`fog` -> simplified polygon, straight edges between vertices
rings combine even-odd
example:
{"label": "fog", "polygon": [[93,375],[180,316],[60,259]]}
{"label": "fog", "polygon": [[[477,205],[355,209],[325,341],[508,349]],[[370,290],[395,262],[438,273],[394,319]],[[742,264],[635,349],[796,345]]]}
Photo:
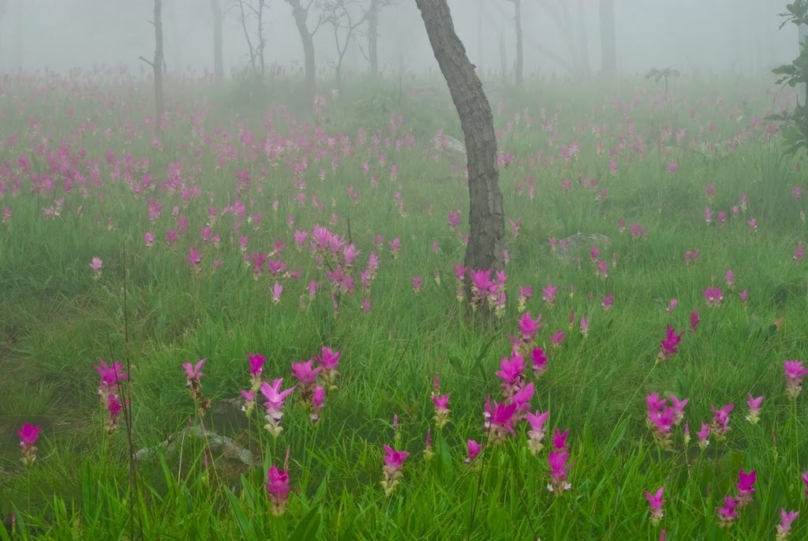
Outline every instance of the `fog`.
{"label": "fog", "polygon": [[[778,30],[787,0],[615,0],[617,55],[620,73],[631,74],[671,66],[684,72],[705,71],[745,73],[762,72],[790,60],[797,54],[797,36],[792,24]],[[0,71],[7,73],[19,69],[65,72],[76,67],[88,69],[95,65],[125,65],[136,72],[149,69],[138,57],[153,57],[154,35],[151,24],[153,4],[150,0],[0,0],[6,7],[0,23]],[[575,54],[573,46],[585,51],[591,73],[598,73],[601,62],[598,0],[543,0],[557,7],[566,6],[573,33],[558,26],[539,0],[523,0],[524,64],[526,73],[567,74],[565,66]],[[449,0],[456,27],[472,61],[488,75],[512,69],[515,56],[512,3],[506,0]],[[213,70],[212,17],[209,0],[164,0],[165,57],[169,71],[193,70],[198,73]],[[383,73],[422,72],[437,67],[414,0],[401,0],[380,11],[379,65]],[[289,5],[281,0],[269,0],[266,15],[266,64],[298,69],[302,62],[302,48]],[[226,73],[248,64],[249,51],[239,17],[232,0],[220,0],[225,11],[224,52]],[[335,57],[333,28],[323,24],[314,37],[318,72],[331,67]],[[368,69],[364,56],[366,37],[358,34],[346,53],[345,70],[354,72]],[[312,7],[308,27],[315,28],[318,14]],[[587,45],[581,48],[581,29]]]}

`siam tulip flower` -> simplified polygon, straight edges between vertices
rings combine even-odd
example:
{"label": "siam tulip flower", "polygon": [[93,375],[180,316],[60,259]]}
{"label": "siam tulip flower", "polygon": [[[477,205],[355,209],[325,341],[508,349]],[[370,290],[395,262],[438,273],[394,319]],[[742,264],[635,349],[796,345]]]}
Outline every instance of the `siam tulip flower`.
{"label": "siam tulip flower", "polygon": [[350,244],[344,248],[343,253],[343,257],[346,268],[351,268],[353,262],[356,258],[361,252],[355,248],[355,244]]}
{"label": "siam tulip flower", "polygon": [[798,246],[795,251],[793,258],[794,261],[798,263],[803,259],[804,255],[804,244],[798,244]]}
{"label": "siam tulip flower", "polygon": [[569,433],[569,429],[562,432],[557,428],[555,428],[552,437],[551,437],[554,449],[557,451],[567,450],[567,438]]}
{"label": "siam tulip flower", "polygon": [[750,393],[747,400],[747,404],[749,408],[749,412],[746,419],[749,423],[753,425],[757,424],[760,419],[760,407],[763,400],[763,395],[754,399]]}
{"label": "siam tulip flower", "polygon": [[401,242],[398,236],[388,243],[391,251],[391,256],[395,259],[397,258],[401,247]]}
{"label": "siam tulip flower", "polygon": [[185,258],[187,262],[191,265],[193,272],[198,273],[202,270],[200,266],[201,262],[201,255],[196,248],[191,247],[189,250],[189,256]]}
{"label": "siam tulip flower", "polygon": [[516,404],[509,404],[497,403],[491,404],[490,399],[486,401],[484,413],[485,420],[484,427],[489,433],[489,444],[498,445],[505,441],[508,435],[513,433],[513,420],[516,409]]}
{"label": "siam tulip flower", "polygon": [[709,440],[711,433],[711,429],[710,425],[703,423],[700,430],[697,434],[699,441],[698,445],[702,451],[709,445]]}
{"label": "siam tulip flower", "polygon": [[248,354],[249,367],[251,378],[251,390],[256,391],[261,387],[263,367],[266,360],[265,356],[258,354]]}
{"label": "siam tulip flower", "polygon": [[264,382],[260,389],[266,400],[265,404],[266,412],[265,418],[268,424],[264,428],[270,432],[275,437],[279,436],[283,429],[281,426],[282,411],[286,397],[294,391],[295,386],[281,392],[281,386],[284,379],[276,379],[271,386],[268,382]]}
{"label": "siam tulip flower", "polygon": [[740,197],[740,207],[743,212],[747,212],[746,211],[748,207],[748,198],[746,194],[742,193]]}
{"label": "siam tulip flower", "polygon": [[590,318],[586,318],[582,317],[580,320],[580,331],[584,338],[588,337],[589,331],[589,326]]}
{"label": "siam tulip flower", "polygon": [[667,168],[668,174],[672,174],[676,172],[678,168],[678,164],[676,162],[672,162],[668,164]]}
{"label": "siam tulip flower", "polygon": [[783,541],[787,540],[790,533],[792,523],[794,522],[799,514],[799,511],[791,511],[787,512],[785,509],[781,509],[781,520],[780,524],[776,526],[776,541]]}
{"label": "siam tulip flower", "polygon": [[712,220],[712,210],[708,207],[707,207],[704,212],[705,220],[708,225],[710,225]]}
{"label": "siam tulip flower", "polygon": [[422,277],[420,276],[416,276],[412,277],[412,286],[413,290],[416,294],[421,292],[420,291],[422,286]]}
{"label": "siam tulip flower", "polygon": [[546,435],[545,429],[545,425],[550,413],[549,411],[542,413],[538,411],[534,413],[528,412],[526,416],[528,422],[530,426],[530,430],[528,432],[528,450],[534,455],[538,454],[544,447],[543,440]]}
{"label": "siam tulip flower", "polygon": [[671,314],[676,307],[678,303],[678,301],[676,298],[672,298],[670,301],[666,311]]}
{"label": "siam tulip flower", "polygon": [[330,390],[333,390],[337,388],[334,382],[339,373],[336,369],[339,364],[339,360],[341,356],[341,352],[333,350],[327,347],[323,347],[319,356],[315,356],[316,361],[319,363],[322,370],[323,379]]}
{"label": "siam tulip flower", "polygon": [[748,288],[745,288],[740,294],[739,292],[739,297],[743,305],[745,306],[747,302],[748,298]]}
{"label": "siam tulip flower", "polygon": [[491,270],[482,270],[476,271],[472,270],[470,273],[472,296],[472,307],[475,309],[481,306],[491,299],[491,291],[495,288],[496,284],[491,279]]}
{"label": "siam tulip flower", "polygon": [[144,234],[144,240],[145,244],[147,247],[151,247],[154,243],[155,237],[154,233],[148,232]]}
{"label": "siam tulip flower", "polygon": [[747,223],[753,233],[758,231],[757,230],[757,223],[756,218],[751,218]]}
{"label": "siam tulip flower", "polygon": [[558,286],[553,286],[549,281],[547,285],[542,291],[543,296],[542,298],[545,303],[550,307],[554,305],[556,297],[557,292],[559,288]]}
{"label": "siam tulip flower", "polygon": [[311,402],[311,411],[309,415],[311,421],[314,425],[319,421],[319,417],[322,410],[325,398],[325,389],[320,386],[316,386],[313,392]]}
{"label": "siam tulip flower", "polygon": [[455,230],[459,226],[460,222],[460,211],[453,211],[449,213],[447,221],[450,229]]}
{"label": "siam tulip flower", "polygon": [[597,275],[604,279],[608,278],[608,264],[606,260],[601,260],[596,263],[597,271]]}
{"label": "siam tulip flower", "polygon": [[756,490],[753,487],[756,480],[756,471],[754,470],[746,473],[742,468],[739,473],[739,481],[736,485],[738,492],[738,508],[741,508],[753,502],[752,496]]}
{"label": "siam tulip flower", "polygon": [[518,298],[517,307],[519,313],[523,313],[526,308],[526,303],[529,301],[533,294],[533,289],[529,286],[519,286],[519,294]]}
{"label": "siam tulip flower", "polygon": [[554,347],[560,347],[560,346],[564,339],[565,335],[566,334],[562,331],[558,331],[552,335],[550,340]]}
{"label": "siam tulip flower", "polygon": [[598,247],[593,245],[590,249],[590,259],[594,262],[598,261],[600,255],[600,251]]}
{"label": "siam tulip flower", "polygon": [[543,326],[540,322],[542,318],[540,313],[535,320],[531,318],[530,313],[528,312],[523,314],[518,323],[520,333],[522,342],[526,344],[532,343],[538,330]]}
{"label": "siam tulip flower", "polygon": [[244,403],[241,408],[241,411],[245,412],[245,414],[249,419],[254,409],[256,404],[255,397],[255,392],[251,389],[247,391],[241,390],[239,391],[244,399]]}
{"label": "siam tulip flower", "polygon": [[567,463],[569,456],[569,452],[565,450],[563,451],[551,451],[548,456],[548,462],[550,469],[548,472],[550,475],[550,482],[547,487],[548,491],[553,492],[557,497],[572,488],[567,479],[567,474],[569,470],[569,466]]}
{"label": "siam tulip flower", "polygon": [[689,403],[689,398],[679,400],[675,395],[671,394],[669,398],[674,415],[674,425],[679,425],[683,421],[684,417],[684,407]]}
{"label": "siam tulip flower", "polygon": [[510,402],[516,406],[516,409],[513,420],[514,424],[524,419],[524,415],[530,408],[530,402],[535,392],[535,388],[534,383],[530,382],[511,397]]}
{"label": "siam tulip flower", "polygon": [[384,489],[385,496],[390,496],[395,490],[403,474],[401,470],[404,462],[410,454],[406,451],[398,451],[384,444],[385,455],[383,458],[385,465],[383,468],[383,479],[380,483]]}
{"label": "siam tulip flower", "polygon": [[514,351],[509,358],[501,358],[500,370],[495,373],[502,381],[503,396],[507,399],[514,395],[524,384],[523,376],[524,368],[524,357]]}
{"label": "siam tulip flower", "polygon": [[734,288],[735,284],[735,280],[734,273],[732,270],[728,270],[726,274],[725,280],[727,287],[731,289]]}
{"label": "siam tulip flower", "polygon": [[788,360],[784,362],[784,369],[786,380],[786,393],[789,398],[794,399],[801,393],[802,378],[808,374],[808,369],[803,367],[803,362],[796,360]]}
{"label": "siam tulip flower", "polygon": [[103,359],[99,359],[99,365],[92,366],[97,372],[101,378],[99,385],[98,392],[101,404],[108,405],[108,395],[112,393],[116,393],[119,385],[121,381],[127,378],[128,373],[123,372],[124,366],[118,361],[113,361],[109,366]]}
{"label": "siam tulip flower", "polygon": [[315,360],[311,359],[307,361],[303,361],[291,364],[292,377],[298,378],[302,402],[309,402],[314,388],[317,382],[317,375],[323,370],[323,366],[313,367]]}
{"label": "siam tulip flower", "polygon": [[708,287],[703,293],[706,300],[707,306],[720,306],[720,305],[724,298],[720,288],[718,287]]}
{"label": "siam tulip flower", "polygon": [[89,265],[93,272],[94,279],[98,279],[101,276],[103,261],[97,257],[93,257]]}
{"label": "siam tulip flower", "polygon": [[538,347],[533,349],[531,353],[532,367],[533,372],[535,377],[538,378],[542,376],[546,371],[548,358],[546,354],[543,349]]}
{"label": "siam tulip flower", "polygon": [[601,298],[601,304],[603,311],[607,311],[612,308],[614,300],[613,299],[613,294],[610,294],[606,296]]}
{"label": "siam tulip flower", "polygon": [[271,513],[275,516],[279,516],[283,515],[285,511],[289,493],[292,489],[289,486],[289,477],[288,472],[279,469],[274,465],[268,470],[267,477],[268,481],[265,485],[268,493],[271,505]]}
{"label": "siam tulip flower", "polygon": [[727,212],[725,211],[719,211],[717,220],[719,225],[725,225],[727,220]]}
{"label": "siam tulip flower", "polygon": [[30,466],[35,462],[37,449],[35,445],[41,429],[41,426],[34,426],[28,423],[24,423],[22,427],[16,432],[20,439],[20,443],[22,454],[22,462],[26,467]]}
{"label": "siam tulip flower", "polygon": [[652,426],[653,434],[656,444],[663,450],[672,450],[672,430],[675,420],[675,414],[674,409],[666,405],[658,409],[649,409],[647,416],[648,420]]}
{"label": "siam tulip flower", "polygon": [[691,332],[696,332],[700,320],[698,311],[695,311],[690,314],[690,326]]}
{"label": "siam tulip flower", "polygon": [[434,456],[434,452],[432,446],[431,429],[427,428],[426,436],[425,441],[425,445],[424,456],[425,460],[430,461]]}
{"label": "siam tulip flower", "polygon": [[202,368],[206,362],[206,359],[200,359],[195,365],[188,362],[183,363],[183,368],[185,371],[187,380],[186,385],[198,407],[198,412],[200,416],[204,416],[211,406],[211,400],[203,396],[201,390],[202,388],[201,379],[203,375]]}
{"label": "siam tulip flower", "polygon": [[479,464],[476,461],[482,449],[482,445],[478,443],[474,440],[469,439],[467,442],[467,457],[464,462],[464,463],[468,465]]}
{"label": "siam tulip flower", "polygon": [[678,351],[677,346],[681,343],[681,338],[684,333],[684,330],[677,335],[675,331],[670,325],[666,325],[666,338],[660,341],[661,349],[657,358],[657,362],[664,362],[670,360]]}
{"label": "siam tulip flower", "polygon": [[719,517],[719,526],[726,529],[732,526],[733,522],[738,516],[736,509],[739,503],[738,500],[728,495],[725,498],[723,506],[718,508],[717,509]]}
{"label": "siam tulip flower", "polygon": [[283,291],[283,286],[276,281],[272,289],[272,298],[273,302],[277,304],[280,302],[280,298]]}
{"label": "siam tulip flower", "polygon": [[515,221],[510,218],[508,220],[510,226],[510,230],[514,238],[516,238],[519,236],[520,228],[522,221],[522,217],[518,217]]}
{"label": "siam tulip flower", "polygon": [[708,201],[711,202],[715,193],[716,188],[714,184],[710,184],[705,186],[705,191]]}
{"label": "siam tulip flower", "polygon": [[654,494],[652,494],[646,490],[644,493],[650,507],[650,521],[654,526],[658,526],[664,516],[662,507],[665,502],[663,499],[663,493],[664,487],[660,487]]}
{"label": "siam tulip flower", "polygon": [[686,450],[689,445],[691,440],[689,425],[688,423],[685,423],[683,431],[683,440]]}
{"label": "siam tulip flower", "polygon": [[2,217],[2,223],[7,225],[9,224],[11,219],[12,213],[11,209],[7,207],[6,206],[3,210]]}
{"label": "siam tulip flower", "polygon": [[434,418],[437,429],[442,429],[449,421],[449,414],[451,410],[449,408],[449,393],[443,395],[431,397],[435,407],[435,414]]}
{"label": "siam tulip flower", "polygon": [[711,432],[717,441],[721,441],[726,438],[726,433],[731,429],[729,426],[729,414],[734,408],[734,404],[729,404],[717,410],[711,405],[711,408],[713,412],[713,419],[711,425]]}
{"label": "siam tulip flower", "polygon": [[119,416],[123,409],[123,405],[115,394],[109,393],[108,398],[107,407],[108,415],[105,421],[105,427],[107,434],[111,434],[116,431],[119,425]]}

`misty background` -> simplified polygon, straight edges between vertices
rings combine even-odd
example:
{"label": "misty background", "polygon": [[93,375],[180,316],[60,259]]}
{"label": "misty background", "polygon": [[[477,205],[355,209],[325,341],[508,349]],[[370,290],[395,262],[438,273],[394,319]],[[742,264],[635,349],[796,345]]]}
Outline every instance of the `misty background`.
{"label": "misty background", "polygon": [[[618,63],[621,74],[628,75],[670,66],[687,73],[706,71],[744,73],[765,72],[777,65],[789,62],[798,54],[797,34],[791,25],[778,29],[787,0],[615,0]],[[153,57],[152,0],[0,0],[6,6],[0,22],[0,72],[48,70],[64,73],[75,67],[90,69],[95,65],[114,66],[126,65],[132,72],[151,72],[138,56]],[[598,73],[601,62],[598,0],[544,0],[567,12],[571,25],[561,29],[538,0],[523,0],[525,73],[568,75],[564,65],[576,55],[586,60],[592,73]],[[512,3],[506,0],[449,0],[457,31],[470,57],[485,73],[494,74],[513,69],[515,50]],[[166,65],[170,72],[193,70],[198,74],[213,70],[213,18],[209,0],[163,0],[163,10]],[[380,11],[379,64],[384,75],[438,69],[414,0],[402,0]],[[299,69],[304,54],[289,5],[282,0],[269,0],[265,20],[267,64]],[[226,74],[248,64],[250,53],[233,0],[220,0],[224,18],[224,57]],[[314,36],[318,71],[330,70],[335,57],[333,28],[324,24]],[[364,57],[366,36],[359,34],[348,47],[344,69],[348,72],[365,71],[368,65]],[[309,19],[309,29],[316,26],[317,12],[313,7]]]}

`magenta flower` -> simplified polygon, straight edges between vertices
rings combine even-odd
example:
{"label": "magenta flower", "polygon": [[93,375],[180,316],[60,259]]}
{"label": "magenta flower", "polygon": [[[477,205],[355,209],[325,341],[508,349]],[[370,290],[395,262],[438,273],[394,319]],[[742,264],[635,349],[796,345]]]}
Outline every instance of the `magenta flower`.
{"label": "magenta flower", "polygon": [[681,338],[685,331],[683,331],[677,335],[674,329],[670,325],[666,325],[666,338],[660,341],[661,349],[658,355],[658,362],[664,362],[670,360],[678,351],[677,346],[681,343]]}
{"label": "magenta flower", "polygon": [[314,368],[314,358],[307,361],[303,361],[291,364],[291,368],[292,376],[299,380],[300,383],[301,401],[305,403],[310,402],[313,389],[317,382],[317,376],[323,369],[322,365]]}
{"label": "magenta flower", "polygon": [[388,243],[391,251],[391,254],[394,259],[397,258],[399,252],[401,247],[401,242],[398,236]]}
{"label": "magenta flower", "polygon": [[523,314],[518,323],[519,330],[521,335],[522,341],[526,343],[532,341],[538,331],[542,326],[541,321],[541,315],[538,315],[536,319],[532,319],[529,312]]}
{"label": "magenta flower", "polygon": [[740,294],[739,292],[739,297],[742,303],[742,304],[746,305],[748,298],[748,288],[745,288]]}
{"label": "magenta flower", "polygon": [[514,422],[524,419],[523,415],[530,407],[530,402],[535,392],[535,388],[534,383],[530,382],[513,395],[509,401],[516,406],[516,410],[514,418]]}
{"label": "magenta flower", "polygon": [[37,448],[34,446],[37,440],[42,426],[35,426],[25,422],[22,427],[16,432],[20,439],[20,443],[22,454],[23,455],[21,461],[26,466],[31,466],[36,459],[36,454]]}
{"label": "magenta flower", "polygon": [[186,374],[187,379],[186,386],[192,388],[201,388],[201,379],[204,374],[201,372],[202,368],[206,362],[206,359],[200,359],[197,363],[192,365],[190,362],[184,362],[182,366]]}
{"label": "magenta flower", "polygon": [[670,301],[666,311],[671,314],[676,307],[678,303],[678,301],[676,298],[672,298]]}
{"label": "magenta flower", "polygon": [[667,168],[668,174],[672,174],[676,172],[678,168],[678,164],[676,162],[672,162],[668,164]]}
{"label": "magenta flower", "polygon": [[482,446],[474,440],[469,439],[467,442],[467,457],[464,463],[467,464],[472,464],[477,458],[481,452]]}
{"label": "magenta flower", "polygon": [[441,429],[449,422],[449,414],[451,410],[449,408],[449,393],[446,394],[432,397],[435,409],[435,414],[434,419],[436,424],[436,428]]}
{"label": "magenta flower", "polygon": [[752,497],[755,491],[753,487],[756,480],[756,471],[754,470],[747,473],[742,468],[739,473],[739,481],[736,485],[738,492],[738,506],[739,508],[752,503],[753,501]]}
{"label": "magenta flower", "polygon": [[108,400],[107,396],[111,393],[115,393],[121,381],[127,378],[128,373],[123,372],[124,366],[118,361],[113,361],[109,366],[103,359],[99,359],[99,365],[92,366],[97,372],[101,378],[98,390],[98,393],[102,404],[107,404]]}
{"label": "magenta flower", "polygon": [[272,299],[275,304],[279,303],[281,295],[284,289],[282,285],[277,282],[275,282],[275,283],[272,290]]}
{"label": "magenta flower", "polygon": [[519,286],[518,307],[517,305],[519,313],[524,312],[526,308],[526,304],[530,299],[533,295],[533,291],[532,287],[528,286]]}
{"label": "magenta flower", "polygon": [[690,314],[690,326],[691,332],[695,332],[697,329],[700,320],[698,311],[695,311]]}
{"label": "magenta flower", "polygon": [[510,358],[505,358],[501,359],[500,370],[495,373],[502,381],[501,385],[505,398],[509,398],[519,390],[524,383],[523,379],[524,365],[524,359],[520,354],[513,352]]}
{"label": "magenta flower", "polygon": [[107,434],[111,434],[119,427],[119,416],[123,409],[123,405],[115,394],[110,393],[108,396],[107,409],[108,415],[105,421],[105,427]]}
{"label": "magenta flower", "polygon": [[263,427],[276,437],[282,432],[281,419],[283,414],[282,410],[284,405],[285,398],[294,391],[295,386],[281,392],[281,386],[284,379],[276,379],[271,386],[266,382],[263,383],[260,389],[266,400],[265,404],[267,425]]}
{"label": "magenta flower", "polygon": [[311,404],[311,411],[309,415],[311,421],[314,425],[319,421],[319,417],[323,407],[325,398],[325,389],[320,386],[315,387],[312,395]]}
{"label": "magenta flower", "polygon": [[700,430],[697,434],[699,440],[698,445],[703,451],[709,444],[709,440],[711,433],[711,426],[707,424],[703,423]]}
{"label": "magenta flower", "polygon": [[802,244],[798,244],[798,246],[795,251],[793,258],[794,261],[798,263],[803,259],[804,255],[804,245]]}
{"label": "magenta flower", "polygon": [[381,482],[386,496],[391,496],[403,475],[401,471],[404,462],[410,454],[406,451],[397,451],[386,445],[384,445],[385,454],[383,460],[385,464],[383,468],[383,479]]}
{"label": "magenta flower", "polygon": [[240,389],[240,393],[244,399],[244,403],[241,408],[241,411],[243,411],[247,417],[250,417],[253,410],[254,410],[256,402],[255,401],[255,391],[251,389],[247,391],[241,390]]}
{"label": "magenta flower", "polygon": [[753,425],[757,424],[760,418],[760,407],[764,397],[762,396],[755,398],[754,399],[750,393],[748,396],[747,403],[749,410],[746,420]]}
{"label": "magenta flower", "polygon": [[603,311],[607,311],[612,308],[614,300],[613,298],[613,294],[610,294],[606,296],[601,298],[601,304]]}
{"label": "magenta flower", "polygon": [[560,347],[561,344],[564,339],[565,335],[566,334],[562,331],[558,331],[552,335],[550,339],[554,347]]}
{"label": "magenta flower", "polygon": [[548,455],[548,460],[550,480],[547,489],[552,492],[558,497],[564,492],[572,488],[567,479],[567,474],[569,470],[569,466],[567,463],[569,456],[569,452],[565,450],[563,451],[551,451]]}
{"label": "magenta flower", "polygon": [[542,413],[538,411],[534,413],[528,412],[526,416],[528,422],[530,426],[530,430],[528,432],[528,450],[534,455],[538,454],[544,447],[543,440],[546,435],[544,426],[548,418],[550,413],[549,411]]}
{"label": "magenta flower", "polygon": [[549,281],[547,285],[542,291],[543,300],[547,305],[551,307],[554,305],[557,293],[559,286],[553,286]]}
{"label": "magenta flower", "polygon": [[589,331],[590,318],[581,317],[580,322],[580,331],[584,338],[588,337]]}
{"label": "magenta flower", "polygon": [[725,281],[728,288],[732,289],[735,285],[735,279],[734,274],[732,270],[728,270],[726,274]]}
{"label": "magenta flower", "polygon": [[804,368],[802,362],[797,360],[788,360],[784,362],[784,368],[786,380],[786,393],[789,398],[794,399],[801,393],[802,378],[808,374],[808,369]]}
{"label": "magenta flower", "polygon": [[279,469],[274,465],[268,470],[267,477],[268,481],[265,485],[268,493],[271,505],[271,513],[275,516],[280,516],[284,514],[289,493],[291,489],[289,485],[289,477],[288,472]]}
{"label": "magenta flower", "polygon": [[652,427],[654,439],[659,447],[664,450],[668,450],[672,449],[672,430],[675,420],[675,413],[674,409],[666,405],[656,410],[650,409],[647,414],[647,418]]}
{"label": "magenta flower", "polygon": [[788,512],[784,509],[781,509],[781,520],[780,524],[776,526],[776,541],[784,541],[788,538],[792,524],[799,514],[799,511],[792,511]]}
{"label": "magenta flower", "polygon": [[567,438],[569,433],[569,429],[562,432],[557,428],[555,428],[552,437],[551,437],[554,449],[557,451],[561,451],[567,449]]}
{"label": "magenta flower", "polygon": [[336,369],[339,364],[339,360],[342,352],[334,351],[327,347],[323,347],[320,356],[316,356],[315,358],[322,368],[322,372],[323,378],[329,389],[333,390],[337,388],[334,384],[334,382],[339,373]]}
{"label": "magenta flower", "polygon": [[150,232],[146,232],[144,235],[144,240],[145,244],[147,247],[151,247],[154,243],[155,237],[154,233]]}
{"label": "magenta flower", "polygon": [[248,354],[249,366],[251,377],[252,390],[257,391],[260,387],[262,383],[262,379],[261,378],[266,358],[265,356],[258,354]]}
{"label": "magenta flower", "polygon": [[534,375],[538,378],[546,372],[547,366],[548,358],[546,354],[542,348],[534,348],[531,353],[532,367]]}
{"label": "magenta flower", "polygon": [[192,247],[189,250],[189,255],[186,260],[191,266],[195,273],[200,271],[201,258],[201,254],[196,248]]}
{"label": "magenta flower", "polygon": [[422,285],[422,277],[420,276],[416,276],[412,277],[412,286],[413,290],[415,293],[419,293],[421,289]]}
{"label": "magenta flower", "polygon": [[97,257],[93,257],[89,265],[93,272],[95,278],[100,277],[102,271],[103,261]]}
{"label": "magenta flower", "polygon": [[711,408],[713,412],[713,418],[711,426],[711,432],[717,441],[722,441],[725,437],[726,433],[730,430],[729,423],[729,414],[734,408],[734,404],[729,404],[717,410],[711,405]]}
{"label": "magenta flower", "polygon": [[748,222],[747,221],[748,225],[752,231],[752,232],[756,232],[757,230],[757,223],[756,218],[751,218]]}
{"label": "magenta flower", "polygon": [[343,249],[343,257],[346,268],[351,268],[353,262],[356,258],[362,251],[357,250],[354,244],[350,244]]}
{"label": "magenta flower", "polygon": [[649,504],[651,513],[650,514],[650,521],[654,526],[658,526],[658,525],[664,516],[662,507],[665,501],[662,499],[664,487],[661,487],[653,494],[647,491],[644,492],[646,498]]}
{"label": "magenta flower", "polygon": [[716,509],[719,516],[719,525],[723,528],[730,528],[734,521],[738,516],[736,509],[739,504],[738,500],[728,495],[725,498],[723,506]]}
{"label": "magenta flower", "polygon": [[504,442],[508,435],[514,432],[513,421],[516,410],[516,404],[511,404],[497,403],[491,404],[489,398],[485,405],[484,414],[485,420],[484,427],[489,435],[489,443],[496,445]]}
{"label": "magenta flower", "polygon": [[707,306],[720,306],[720,305],[724,298],[720,288],[718,287],[708,287],[703,293],[706,300]]}

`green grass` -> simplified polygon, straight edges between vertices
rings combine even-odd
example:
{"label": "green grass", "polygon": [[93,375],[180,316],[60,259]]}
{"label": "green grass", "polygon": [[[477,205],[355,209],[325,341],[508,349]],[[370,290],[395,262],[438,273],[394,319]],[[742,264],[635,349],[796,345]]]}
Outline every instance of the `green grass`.
{"label": "green grass", "polygon": [[[461,136],[442,80],[418,81],[438,88],[425,100],[422,89],[353,81],[318,114],[299,102],[298,80],[273,80],[270,98],[237,83],[215,90],[186,79],[169,82],[170,123],[156,148],[148,125],[150,88],[123,78],[79,86],[66,79],[44,91],[44,80],[22,75],[7,92],[0,114],[2,201],[13,213],[0,234],[0,539],[130,539],[175,539],[657,539],[664,528],[668,540],[773,538],[781,509],[806,510],[800,473],[808,470],[805,396],[786,398],[782,361],[807,358],[808,265],[791,260],[797,245],[806,242],[805,197],[794,199],[791,187],[804,184],[796,164],[781,157],[779,140],[752,120],[791,102],[766,80],[675,81],[667,103],[658,87],[643,80],[578,88],[532,80],[522,89],[490,89],[501,153],[515,159],[499,173],[507,218],[524,218],[518,236],[508,235],[507,305],[502,317],[487,320],[458,304],[453,266],[463,261],[465,246],[447,224],[448,212],[462,209],[461,231],[468,232],[468,196],[462,172],[428,145],[437,130]],[[519,285],[535,290],[526,310],[543,316],[537,343],[549,352],[548,372],[537,382],[531,410],[550,411],[548,429],[569,430],[571,491],[558,497],[547,491],[547,448],[535,457],[527,451],[524,421],[502,446],[486,446],[476,468],[464,464],[467,438],[486,442],[483,413],[486,396],[501,402],[498,369],[517,331]],[[249,468],[191,438],[181,441],[181,453],[138,462],[132,487],[125,425],[107,437],[93,367],[100,358],[128,364],[134,447],[153,447],[199,419],[180,365],[206,358],[202,392],[215,403],[204,424],[251,451],[261,466]],[[314,427],[294,394],[287,399],[281,435],[276,439],[229,401],[249,386],[248,353],[267,355],[263,377],[294,385],[289,364],[316,356],[323,345],[342,352],[338,390],[328,390],[320,422]],[[293,233],[324,225],[361,250],[352,270],[356,292],[342,295],[335,314],[326,275],[308,248],[296,250]],[[691,399],[684,412],[694,440],[685,448],[681,424],[674,429],[674,451],[658,450],[645,421],[645,396],[653,392]],[[548,242],[581,232],[607,235],[612,243],[599,246],[609,274],[599,278],[586,245],[570,264],[556,259]],[[739,469],[757,471],[755,500],[726,532],[719,528],[716,510],[738,482]],[[239,247],[239,236],[249,237],[247,253],[271,252],[277,240],[287,245],[277,258],[301,277],[254,277]],[[270,465],[282,467],[288,449],[291,492],[285,515],[274,517],[263,485]],[[698,450],[695,433],[716,407],[734,403],[728,438]],[[410,451],[397,492],[385,498],[381,485],[383,444]],[[42,426],[35,465],[22,467],[16,430],[25,422]],[[430,394],[435,373],[450,399],[451,423],[437,431]],[[686,333],[673,360],[655,365],[666,324]],[[658,527],[650,525],[644,492],[665,486],[665,517]],[[362,292],[360,275],[374,249],[382,261],[369,292]],[[748,394],[765,396],[759,425],[744,422]],[[617,228],[619,218],[648,228],[648,238],[634,239]],[[274,165],[263,150],[268,135],[273,145],[294,141]],[[720,285],[726,298],[720,307],[707,308],[702,291]],[[726,225],[704,223],[706,206],[729,213]],[[548,282],[561,287],[555,305],[544,305],[541,292]],[[180,216],[188,225],[172,246],[164,238]],[[191,247],[201,250],[201,272],[195,274],[186,259]],[[243,221],[222,210],[238,200],[247,208]],[[565,163],[558,149],[577,143],[578,156]],[[220,243],[203,243],[199,230],[209,224]],[[238,189],[235,172],[249,169],[251,184]],[[156,189],[135,193],[143,175],[150,175]],[[793,539],[808,534],[803,516],[794,523]],[[164,207],[154,221],[147,214],[151,197]],[[434,457],[424,455],[424,437],[431,427]],[[306,300],[308,281],[320,282],[315,300]],[[689,313],[700,311],[698,331],[689,332]],[[580,317],[592,318],[588,337],[578,331]],[[104,261],[97,279],[88,264],[94,256]],[[199,187],[199,196],[184,201],[180,190]],[[402,250],[394,259],[387,244],[398,237]],[[567,333],[559,348],[549,343],[556,330]],[[685,265],[685,251],[699,249],[699,260]],[[614,308],[602,310],[601,297],[614,294]],[[59,217],[42,214],[63,198]],[[736,274],[734,290],[723,284],[728,269]],[[611,173],[609,152],[626,142],[614,156],[618,168]],[[271,296],[276,280],[284,289],[278,303]],[[749,207],[732,216],[743,192]],[[411,289],[416,274],[424,278],[420,294]],[[704,193],[708,183],[717,186],[712,203]],[[156,234],[153,247],[143,242],[147,231]],[[392,131],[391,114],[404,118]]]}

